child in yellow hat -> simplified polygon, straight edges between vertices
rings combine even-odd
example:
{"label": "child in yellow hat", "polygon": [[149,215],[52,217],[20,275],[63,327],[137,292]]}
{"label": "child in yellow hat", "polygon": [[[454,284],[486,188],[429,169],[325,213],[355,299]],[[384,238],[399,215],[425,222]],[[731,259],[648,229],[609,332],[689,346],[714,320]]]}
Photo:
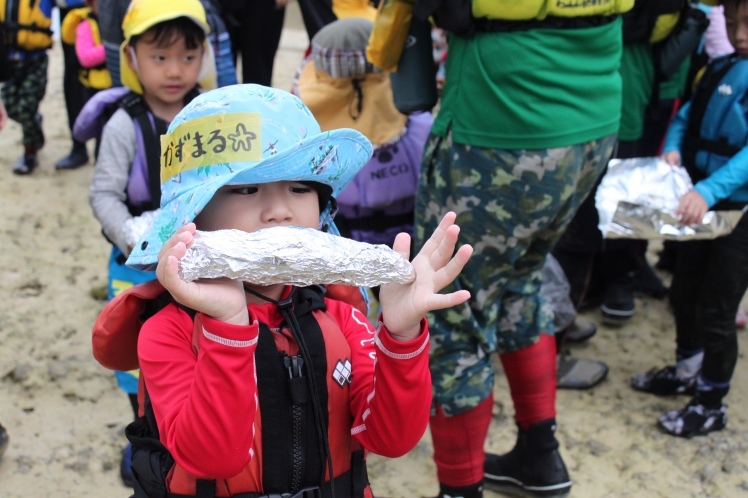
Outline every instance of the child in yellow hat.
{"label": "child in yellow hat", "polygon": [[[198,94],[200,88],[212,89],[215,85],[215,68],[212,49],[205,39],[210,30],[202,4],[197,0],[133,0],[125,16],[122,26],[125,39],[120,48],[120,76],[124,87],[101,91],[89,100],[77,119],[74,133],[77,139],[84,141],[101,133],[101,143],[89,196],[89,201],[106,237],[112,244],[109,266],[108,299],[133,285],[154,279],[155,273],[127,268],[124,263],[132,248],[126,227],[139,216],[158,208],[160,201],[160,138],[178,112]],[[117,372],[118,383],[128,396],[137,415],[137,372]],[[125,454],[121,470],[123,480],[127,483],[130,479],[129,456]],[[101,130],[100,122],[110,115],[109,119]]]}

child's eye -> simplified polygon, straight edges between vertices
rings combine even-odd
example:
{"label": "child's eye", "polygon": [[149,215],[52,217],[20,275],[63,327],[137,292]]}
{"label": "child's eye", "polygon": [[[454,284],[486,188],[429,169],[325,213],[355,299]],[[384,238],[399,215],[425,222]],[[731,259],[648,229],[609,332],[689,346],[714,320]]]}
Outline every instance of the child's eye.
{"label": "child's eye", "polygon": [[197,58],[196,57],[195,55],[187,55],[189,56],[184,56],[183,60],[188,63],[193,61]]}
{"label": "child's eye", "polygon": [[309,187],[301,185],[300,185],[298,186],[291,186],[290,188],[291,192],[298,194],[302,194],[311,192],[313,190]]}
{"label": "child's eye", "polygon": [[165,57],[161,55],[154,55],[153,58],[155,61],[162,62],[165,60]]}
{"label": "child's eye", "polygon": [[258,188],[253,186],[240,186],[242,187],[238,187],[231,189],[230,193],[241,195],[250,195],[258,192]]}

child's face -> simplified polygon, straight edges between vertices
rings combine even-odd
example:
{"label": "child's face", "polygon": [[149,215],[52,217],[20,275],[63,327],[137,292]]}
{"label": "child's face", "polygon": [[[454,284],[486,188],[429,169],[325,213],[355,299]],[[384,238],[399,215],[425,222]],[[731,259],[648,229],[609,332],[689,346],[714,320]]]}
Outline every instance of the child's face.
{"label": "child's face", "polygon": [[316,189],[297,182],[282,181],[252,185],[233,185],[225,186],[217,191],[195,220],[198,229],[206,231],[225,229],[235,229],[250,232],[275,226],[297,226],[309,228],[318,228],[320,214]]}
{"label": "child's face", "polygon": [[728,38],[738,54],[742,57],[748,57],[748,3],[742,2],[737,6],[733,3],[726,4],[724,8]]}
{"label": "child's face", "polygon": [[[184,97],[197,83],[202,64],[203,52],[203,46],[193,49],[187,48],[184,37],[179,35],[167,47],[162,44],[157,44],[147,33],[138,40],[133,50],[127,50],[128,61],[131,68],[136,71],[144,91],[144,96],[151,107],[182,105]],[[133,57],[138,63],[134,64]],[[157,108],[152,111],[158,112]]]}

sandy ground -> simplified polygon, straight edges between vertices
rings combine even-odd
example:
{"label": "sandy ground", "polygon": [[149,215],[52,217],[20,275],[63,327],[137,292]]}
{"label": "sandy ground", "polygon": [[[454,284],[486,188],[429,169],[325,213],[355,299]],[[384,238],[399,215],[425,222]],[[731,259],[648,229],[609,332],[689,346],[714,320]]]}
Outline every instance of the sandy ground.
{"label": "sandy ground", "polygon": [[[120,452],[125,443],[123,430],[131,415],[128,401],[116,386],[112,374],[98,365],[90,352],[90,328],[103,304],[91,297],[91,290],[104,286],[108,247],[88,206],[87,191],[94,168],[90,165],[74,171],[56,172],[52,164],[69,150],[69,137],[61,87],[61,50],[52,49],[47,96],[42,105],[47,145],[40,155],[41,165],[30,178],[11,175],[11,166],[21,151],[19,126],[11,123],[0,137],[0,202],[4,219],[0,234],[0,420],[10,432],[11,444],[0,465],[0,498],[25,497],[129,497],[118,476]],[[687,441],[658,433],[653,423],[660,413],[686,403],[686,398],[656,398],[633,392],[628,383],[631,375],[671,361],[674,335],[672,318],[664,302],[638,298],[638,314],[622,329],[602,327],[588,344],[572,347],[573,356],[606,360],[611,369],[608,380],[590,391],[559,391],[557,406],[561,449],[574,482],[572,497],[657,497],[748,496],[748,365],[742,353],[728,400],[730,421],[726,431]],[[428,433],[418,447],[402,459],[390,460],[371,456],[369,473],[378,496],[415,497],[435,495],[437,488]],[[504,378],[499,372],[493,420],[486,448],[499,453],[511,449],[515,436],[511,403]],[[293,12],[279,54],[274,84],[286,89],[307,41]],[[748,333],[739,333],[740,344],[745,347]],[[598,321],[596,312],[587,316]]]}

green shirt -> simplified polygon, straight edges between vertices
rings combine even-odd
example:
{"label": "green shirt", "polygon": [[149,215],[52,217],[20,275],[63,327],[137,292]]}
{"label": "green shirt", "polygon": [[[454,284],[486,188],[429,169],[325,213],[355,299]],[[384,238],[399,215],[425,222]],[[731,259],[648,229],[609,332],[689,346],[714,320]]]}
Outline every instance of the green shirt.
{"label": "green shirt", "polygon": [[654,82],[654,65],[652,47],[648,42],[625,44],[622,58],[620,71],[623,84],[623,93],[621,119],[618,139],[622,141],[634,141],[640,139],[643,134],[644,121],[646,109],[651,99]]}
{"label": "green shirt", "polygon": [[514,32],[478,33],[470,39],[450,36],[446,72],[446,81],[439,112],[431,132],[445,137],[451,126],[453,140],[457,143],[495,149],[544,149],[580,144],[617,132],[621,113],[621,80],[618,70],[622,52],[621,23],[620,18],[603,26],[579,29],[538,29]]}

